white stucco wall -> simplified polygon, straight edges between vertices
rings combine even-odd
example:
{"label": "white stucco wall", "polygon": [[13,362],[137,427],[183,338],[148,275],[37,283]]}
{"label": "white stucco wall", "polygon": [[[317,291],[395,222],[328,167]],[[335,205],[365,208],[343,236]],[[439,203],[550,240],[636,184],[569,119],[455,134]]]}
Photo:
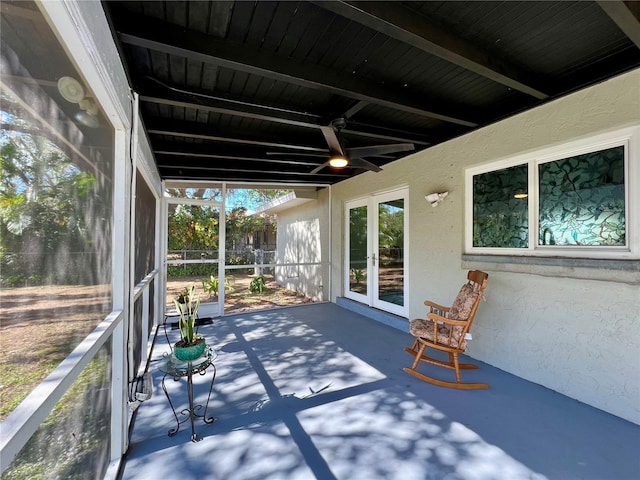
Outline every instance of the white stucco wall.
{"label": "white stucco wall", "polygon": [[299,263],[316,265],[299,265],[276,268],[276,279],[278,283],[286,288],[303,294],[315,301],[327,300],[329,295],[329,230],[330,226],[328,201],[330,189],[326,188],[319,191],[317,199],[308,202],[300,206],[282,211],[277,214],[277,263]]}
{"label": "white stucco wall", "polygon": [[[380,173],[367,173],[332,186],[333,226],[332,302],[343,293],[342,268],[344,256],[343,233],[344,202],[356,197],[405,185],[409,186],[409,278],[410,318],[424,316],[423,300],[427,298],[449,305],[463,281],[469,265],[462,261],[464,222],[464,172],[465,168],[623,127],[640,124],[640,70],[636,70],[390,164]],[[473,357],[631,421],[640,424],[640,284],[547,276],[529,273],[511,273],[487,264],[484,268],[490,275],[485,302],[480,306],[468,352]],[[449,190],[449,195],[436,209],[424,200],[424,194]],[[632,162],[640,162],[640,152],[632,152]]]}

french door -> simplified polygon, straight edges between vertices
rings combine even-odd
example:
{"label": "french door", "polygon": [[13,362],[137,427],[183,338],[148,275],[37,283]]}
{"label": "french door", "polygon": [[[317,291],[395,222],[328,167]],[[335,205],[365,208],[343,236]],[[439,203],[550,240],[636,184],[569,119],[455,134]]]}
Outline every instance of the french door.
{"label": "french door", "polygon": [[402,316],[408,316],[408,307],[406,281],[408,271],[406,262],[408,215],[407,206],[408,192],[405,188],[352,201],[346,203],[345,220],[346,244],[345,261],[345,297]]}

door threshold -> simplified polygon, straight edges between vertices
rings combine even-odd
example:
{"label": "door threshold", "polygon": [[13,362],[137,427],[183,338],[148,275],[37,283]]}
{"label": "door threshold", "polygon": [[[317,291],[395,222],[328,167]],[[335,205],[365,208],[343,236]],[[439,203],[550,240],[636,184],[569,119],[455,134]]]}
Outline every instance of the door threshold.
{"label": "door threshold", "polygon": [[336,302],[337,305],[364,316],[407,333],[409,332],[409,323],[407,318],[396,315],[361,303],[344,297],[337,297]]}

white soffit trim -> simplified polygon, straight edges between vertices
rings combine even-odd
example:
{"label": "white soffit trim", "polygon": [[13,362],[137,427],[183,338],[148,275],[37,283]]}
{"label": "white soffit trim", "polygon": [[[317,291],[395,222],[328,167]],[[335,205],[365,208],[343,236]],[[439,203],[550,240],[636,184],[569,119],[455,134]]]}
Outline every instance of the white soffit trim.
{"label": "white soffit trim", "polygon": [[317,199],[317,191],[311,190],[296,189],[288,194],[274,199],[264,204],[257,208],[254,214],[275,214],[280,212],[303,204]]}

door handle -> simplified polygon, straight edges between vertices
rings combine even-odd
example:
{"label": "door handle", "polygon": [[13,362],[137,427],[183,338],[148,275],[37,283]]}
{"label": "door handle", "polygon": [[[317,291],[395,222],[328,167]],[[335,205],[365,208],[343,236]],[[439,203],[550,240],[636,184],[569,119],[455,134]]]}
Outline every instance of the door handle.
{"label": "door handle", "polygon": [[375,254],[376,253],[372,254],[372,266],[376,267],[376,258]]}

